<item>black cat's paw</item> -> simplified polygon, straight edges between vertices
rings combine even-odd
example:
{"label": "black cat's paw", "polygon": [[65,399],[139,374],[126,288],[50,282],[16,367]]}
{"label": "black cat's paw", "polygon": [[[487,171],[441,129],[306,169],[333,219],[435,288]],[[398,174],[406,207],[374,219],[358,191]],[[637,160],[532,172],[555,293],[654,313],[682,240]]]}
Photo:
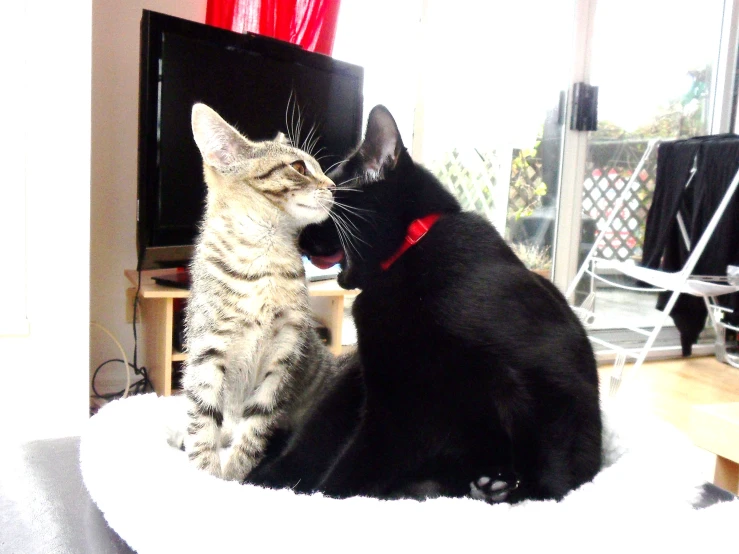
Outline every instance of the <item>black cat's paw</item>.
{"label": "black cat's paw", "polygon": [[479,500],[483,500],[490,504],[494,504],[504,502],[509,498],[509,495],[519,487],[520,482],[516,477],[511,474],[505,474],[499,473],[494,476],[481,476],[476,481],[470,482],[470,497]]}

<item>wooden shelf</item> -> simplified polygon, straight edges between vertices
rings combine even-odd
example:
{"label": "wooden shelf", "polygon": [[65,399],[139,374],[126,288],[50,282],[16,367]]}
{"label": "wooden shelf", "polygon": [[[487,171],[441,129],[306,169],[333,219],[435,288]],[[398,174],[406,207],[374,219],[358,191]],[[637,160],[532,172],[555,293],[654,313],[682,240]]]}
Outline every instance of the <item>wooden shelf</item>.
{"label": "wooden shelf", "polygon": [[714,476],[714,484],[735,494],[739,494],[739,403],[699,405],[693,406],[690,413],[690,435],[696,445],[716,455],[717,459]]}
{"label": "wooden shelf", "polygon": [[[189,298],[189,290],[173,287],[167,287],[156,284],[153,280],[153,276],[171,274],[173,270],[153,270],[142,272],[141,288],[139,294],[141,298]],[[347,290],[340,287],[335,279],[324,280],[308,283],[308,290],[309,296],[316,297],[352,297],[358,295],[360,290]],[[125,275],[135,288],[138,283],[138,273],[134,270],[125,270]]]}
{"label": "wooden shelf", "polygon": [[[173,348],[174,318],[174,300],[189,298],[189,290],[158,285],[151,278],[172,273],[172,269],[142,271],[139,293],[141,321],[143,325],[143,336],[146,343],[146,359],[144,363],[149,372],[149,377],[157,394],[167,396],[174,393],[172,386],[172,363],[185,361],[187,355]],[[342,329],[345,298],[356,296],[360,291],[342,289],[333,279],[308,283],[308,292],[311,299],[311,305],[317,318],[325,324],[331,335],[330,350],[337,355],[342,351]],[[125,275],[132,285],[130,298],[134,298],[140,274],[134,270],[125,270]]]}

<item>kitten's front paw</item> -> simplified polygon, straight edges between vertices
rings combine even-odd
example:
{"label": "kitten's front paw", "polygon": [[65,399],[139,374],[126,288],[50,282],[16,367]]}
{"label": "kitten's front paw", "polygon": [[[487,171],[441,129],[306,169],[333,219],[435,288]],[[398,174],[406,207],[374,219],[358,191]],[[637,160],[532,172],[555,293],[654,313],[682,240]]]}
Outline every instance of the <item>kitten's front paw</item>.
{"label": "kitten's front paw", "polygon": [[475,499],[482,500],[488,503],[492,504],[504,502],[508,499],[509,495],[519,487],[520,481],[511,474],[506,475],[499,473],[492,477],[486,476],[482,476],[475,481],[470,483],[470,496]]}
{"label": "kitten's front paw", "polygon": [[210,474],[216,477],[222,477],[222,471],[220,457],[217,451],[203,451],[194,456],[189,456],[190,460],[197,468]]}
{"label": "kitten's front paw", "polygon": [[223,468],[222,477],[224,480],[231,481],[237,481],[241,482],[246,478],[247,472],[244,471],[242,467],[238,466],[238,464],[231,463],[227,463]]}

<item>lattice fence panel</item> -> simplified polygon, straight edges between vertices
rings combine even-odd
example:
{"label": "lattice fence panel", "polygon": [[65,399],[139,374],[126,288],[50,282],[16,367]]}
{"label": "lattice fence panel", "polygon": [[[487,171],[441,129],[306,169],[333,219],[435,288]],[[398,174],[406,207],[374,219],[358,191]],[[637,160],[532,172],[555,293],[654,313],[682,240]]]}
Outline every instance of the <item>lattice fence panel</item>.
{"label": "lattice fence panel", "polygon": [[[597,233],[602,229],[615,208],[616,201],[623,191],[637,166],[646,144],[645,140],[629,142],[614,141],[597,145],[598,152],[593,149],[592,155],[586,167],[586,176],[583,189],[583,214],[595,220]],[[614,220],[611,230],[606,233],[603,244],[599,246],[599,255],[604,258],[621,260],[632,259],[641,260],[641,255],[647,214],[654,191],[656,171],[656,156],[651,157],[637,176],[621,209]]]}
{"label": "lattice fence panel", "polygon": [[441,159],[431,163],[428,167],[431,171],[458,200],[464,210],[476,211],[492,220],[495,210],[493,190],[496,184],[495,167],[496,152],[475,152],[481,159],[482,164],[475,164],[472,170],[464,161],[460,153],[456,148],[445,154]]}
{"label": "lattice fence panel", "polygon": [[[542,195],[541,190],[543,170],[543,164],[540,158],[526,153],[520,149],[513,149],[508,204],[508,217],[514,219],[531,214],[542,205]],[[546,191],[546,185],[543,190]]]}
{"label": "lattice fence panel", "polygon": [[[602,229],[614,206],[636,167],[646,147],[647,141],[616,141],[591,144],[590,158],[586,165],[586,176],[583,189],[583,215],[595,221],[596,234]],[[612,230],[607,233],[604,244],[600,246],[600,257],[623,260],[641,258],[646,218],[653,194],[656,174],[656,155],[647,162],[632,186],[632,190],[614,222]],[[465,164],[458,150],[454,149],[435,163],[430,164],[430,169],[457,198],[465,210],[474,210],[492,219],[495,208],[492,191],[496,184],[495,168],[496,152],[477,152],[484,163],[471,169]],[[542,161],[535,157],[528,157],[526,167],[520,168],[512,167],[510,185],[508,204],[509,217],[525,209],[535,209],[541,205],[541,198],[532,192],[541,184]],[[514,162],[521,152],[515,149],[511,154]]]}

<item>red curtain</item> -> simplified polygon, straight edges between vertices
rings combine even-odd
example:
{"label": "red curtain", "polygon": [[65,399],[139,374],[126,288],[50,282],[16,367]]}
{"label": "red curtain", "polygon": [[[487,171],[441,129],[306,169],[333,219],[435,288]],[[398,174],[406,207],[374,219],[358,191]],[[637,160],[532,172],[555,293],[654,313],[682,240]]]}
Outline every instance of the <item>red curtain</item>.
{"label": "red curtain", "polygon": [[339,8],[340,0],[208,0],[205,23],[241,33],[252,32],[276,38],[296,44],[308,50],[330,55],[332,51]]}

